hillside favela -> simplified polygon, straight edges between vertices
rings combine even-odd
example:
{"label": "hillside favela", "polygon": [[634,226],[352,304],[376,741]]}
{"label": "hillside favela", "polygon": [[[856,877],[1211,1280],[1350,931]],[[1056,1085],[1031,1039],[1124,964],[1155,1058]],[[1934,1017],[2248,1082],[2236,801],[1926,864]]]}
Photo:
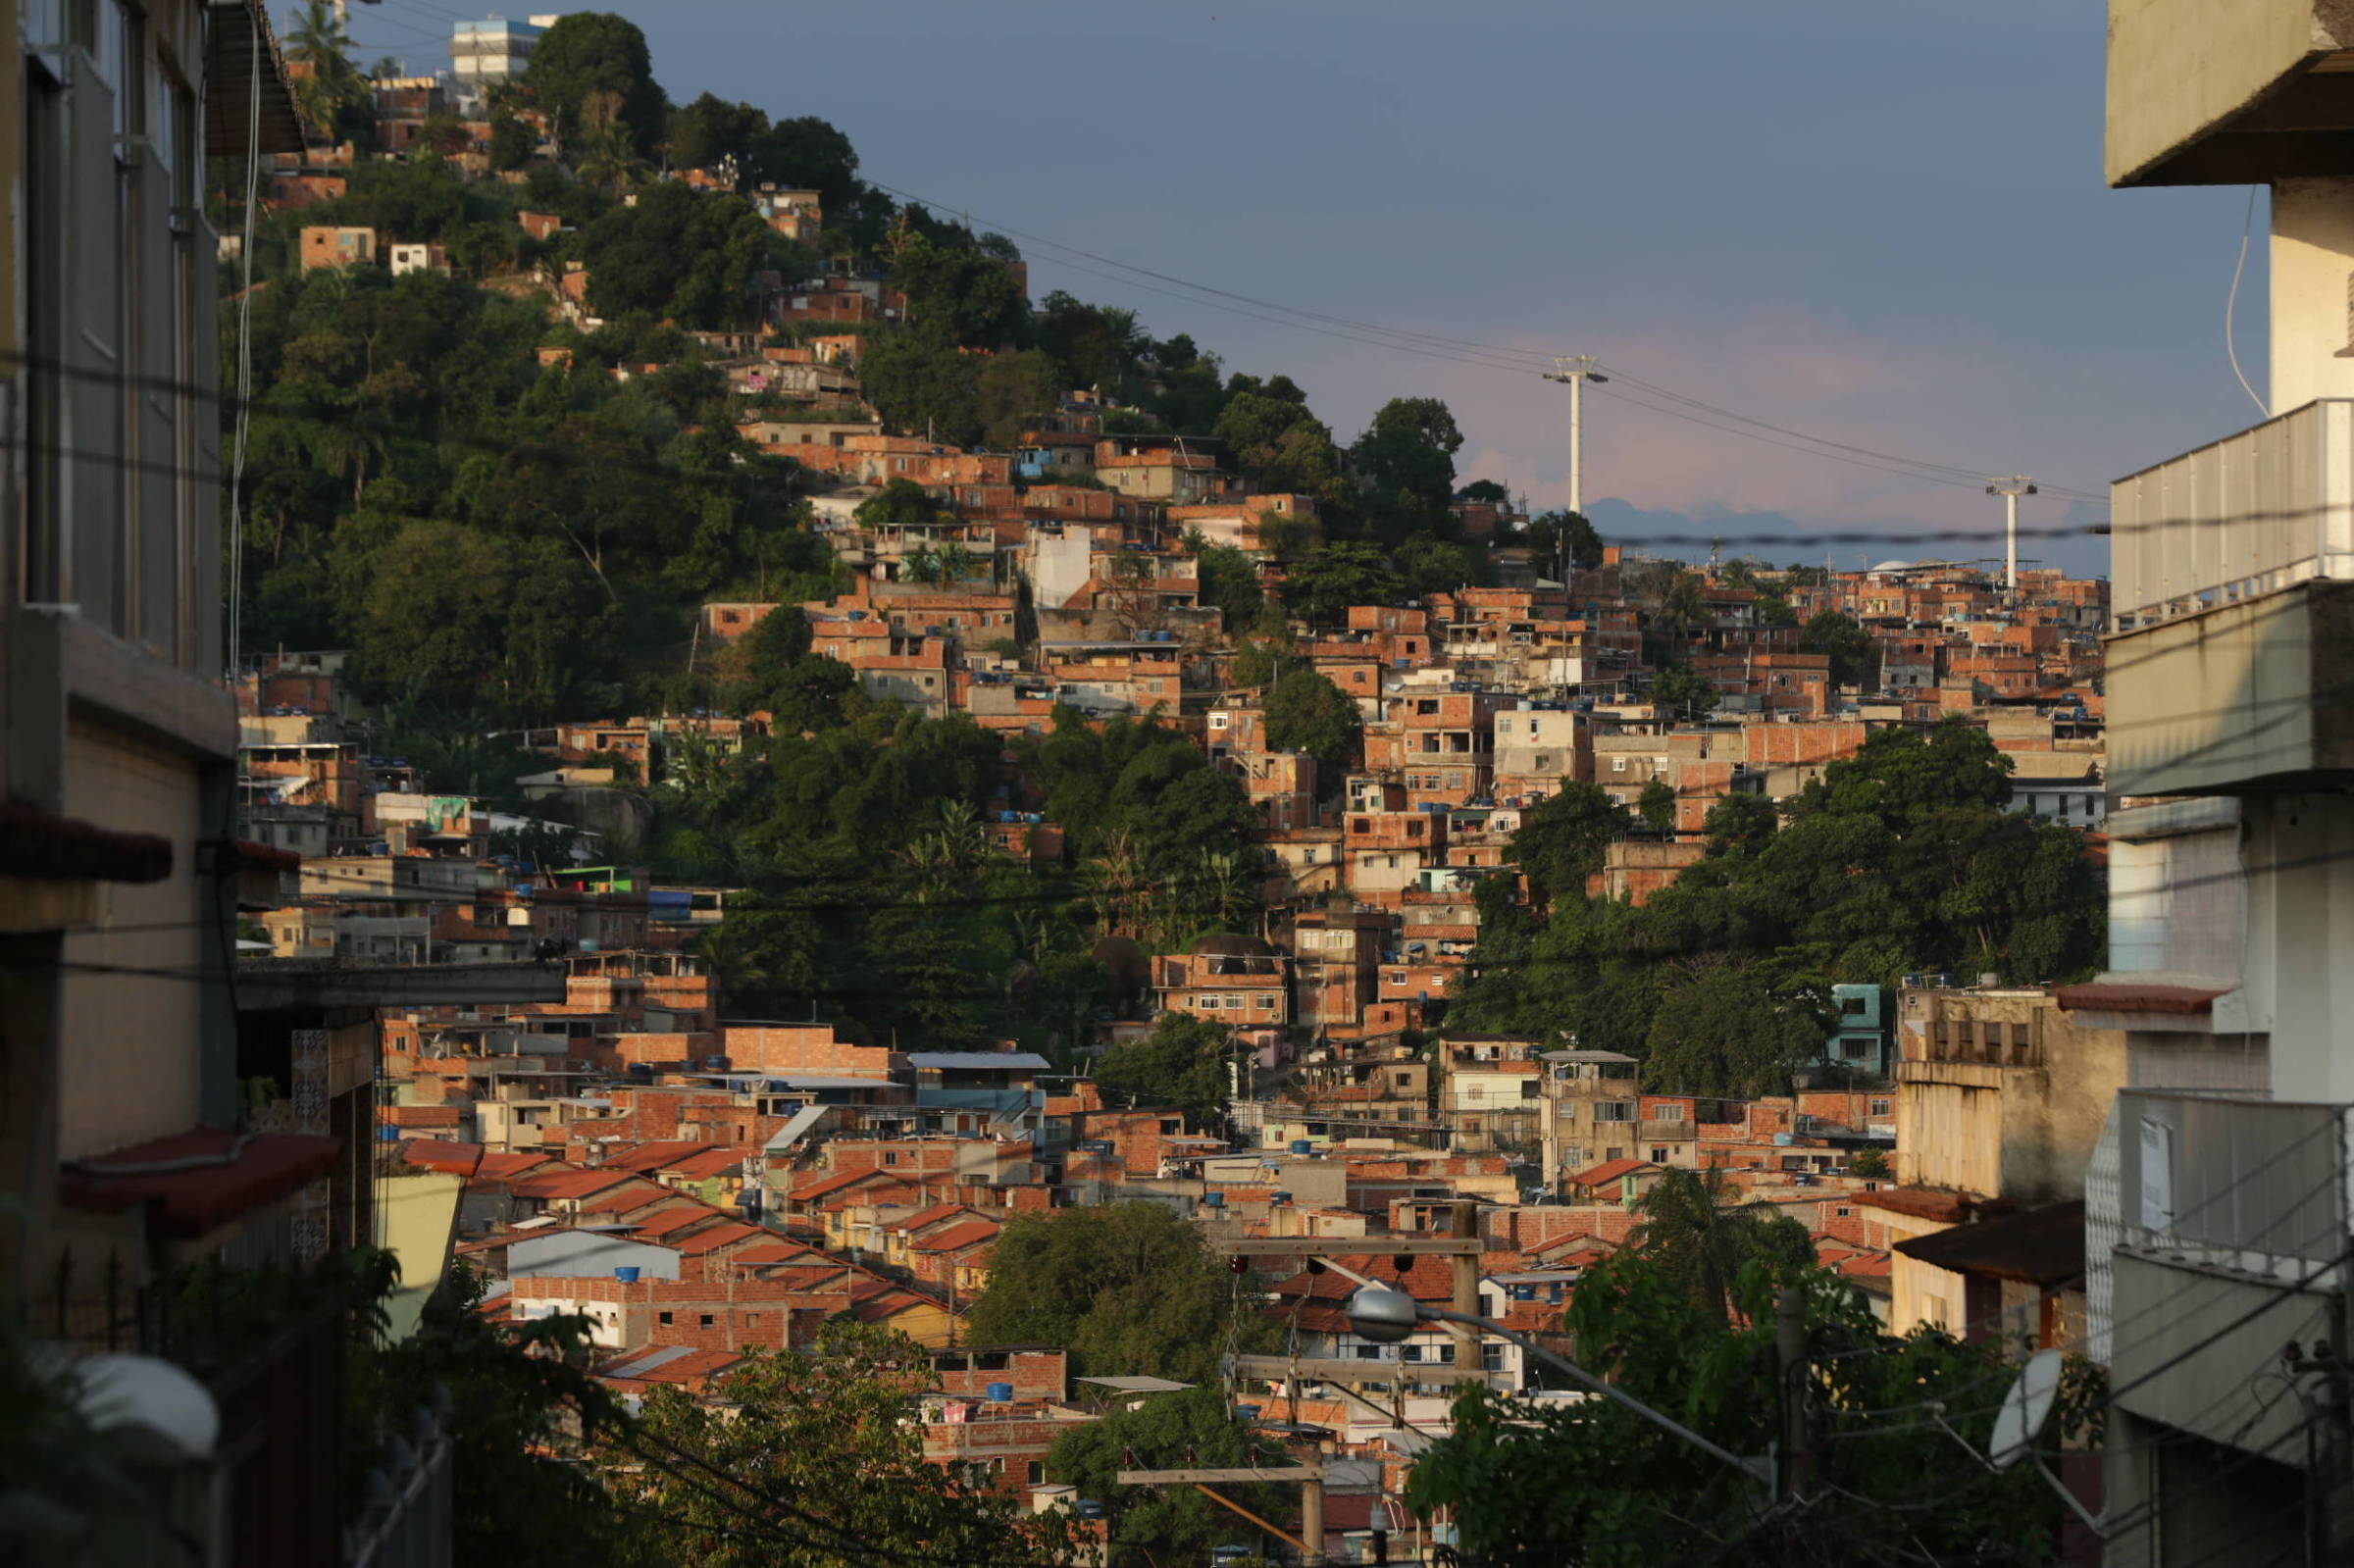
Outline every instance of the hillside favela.
{"label": "hillside favela", "polygon": [[1232,7],[680,4],[499,18],[416,0],[19,0],[0,147],[0,1568],[1237,1568],[1267,1564],[2205,1568],[2354,1562],[2354,20],[2336,0],[2129,0],[1921,14],[1855,3]]}

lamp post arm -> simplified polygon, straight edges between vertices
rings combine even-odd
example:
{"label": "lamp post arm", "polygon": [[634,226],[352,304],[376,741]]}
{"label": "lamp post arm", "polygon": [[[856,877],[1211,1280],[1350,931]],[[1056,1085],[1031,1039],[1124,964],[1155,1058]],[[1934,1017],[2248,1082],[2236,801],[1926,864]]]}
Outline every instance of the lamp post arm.
{"label": "lamp post arm", "polygon": [[1776,1486],[1770,1459],[1742,1457],[1708,1440],[1621,1391],[1573,1362],[1539,1345],[1528,1337],[1492,1320],[1420,1303],[1417,1316],[1467,1325],[1510,1341],[1590,1391],[1622,1405],[1646,1421],[1752,1478],[1771,1491]]}

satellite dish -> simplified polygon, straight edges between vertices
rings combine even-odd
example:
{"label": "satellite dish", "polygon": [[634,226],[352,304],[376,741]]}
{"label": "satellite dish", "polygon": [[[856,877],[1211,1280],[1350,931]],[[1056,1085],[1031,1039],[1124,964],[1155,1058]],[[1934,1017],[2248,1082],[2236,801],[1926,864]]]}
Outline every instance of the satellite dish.
{"label": "satellite dish", "polygon": [[2060,1388],[2063,1370],[2063,1355],[2058,1349],[2037,1350],[2025,1363],[2001,1403],[1989,1442],[1989,1461],[1994,1469],[2005,1469],[2032,1451],[2032,1444],[2050,1415]]}

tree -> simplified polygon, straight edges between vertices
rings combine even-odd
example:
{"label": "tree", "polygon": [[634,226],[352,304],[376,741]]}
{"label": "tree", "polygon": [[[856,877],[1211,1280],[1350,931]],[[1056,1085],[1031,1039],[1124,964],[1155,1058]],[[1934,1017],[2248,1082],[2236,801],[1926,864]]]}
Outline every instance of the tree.
{"label": "tree", "polygon": [[1486,552],[1473,545],[1448,541],[1425,535],[1414,535],[1396,547],[1392,557],[1408,599],[1421,599],[1439,593],[1451,593],[1467,584],[1493,582],[1492,565]]}
{"label": "tree", "polygon": [[1238,640],[1228,674],[1229,683],[1235,687],[1248,689],[1270,685],[1295,660],[1286,640],[1270,637],[1246,637]]}
{"label": "tree", "polygon": [[1242,551],[1229,545],[1210,544],[1197,532],[1189,536],[1188,546],[1196,556],[1200,601],[1223,612],[1228,630],[1238,629],[1257,615],[1264,601],[1255,567]]}
{"label": "tree", "polygon": [[1674,832],[1677,806],[1676,790],[1663,780],[1655,778],[1648,782],[1639,795],[1635,810],[1636,815],[1651,831],[1663,836]]}
{"label": "tree", "polygon": [[1231,1049],[1231,1033],[1223,1026],[1180,1012],[1161,1013],[1150,1034],[1108,1046],[1097,1062],[1095,1079],[1108,1105],[1163,1107],[1184,1111],[1190,1125],[1200,1129],[1223,1114],[1230,1092],[1225,1061]]}
{"label": "tree", "polygon": [[1905,729],[1873,731],[1854,756],[1832,764],[1792,802],[1795,814],[1871,815],[1894,831],[1916,827],[1944,812],[1997,809],[2009,799],[2013,761],[1996,747],[1986,731],[1955,718],[1925,730]]}
{"label": "tree", "polygon": [[1454,456],[1464,440],[1447,404],[1436,398],[1399,398],[1383,405],[1355,447],[1358,468],[1367,484],[1369,513],[1383,536],[1399,540],[1415,531],[1445,533],[1452,523],[1449,507],[1455,488]]}
{"label": "tree", "polygon": [[1218,1357],[1230,1347],[1249,1350],[1272,1343],[1276,1333],[1239,1298],[1244,1280],[1212,1262],[1197,1229],[1165,1205],[1145,1199],[1010,1216],[994,1244],[990,1285],[965,1317],[963,1334],[970,1344],[1059,1344],[1069,1347],[1075,1373],[1090,1376],[1156,1376],[1205,1385],[1218,1380]]}
{"label": "tree", "polygon": [[[696,328],[721,329],[737,325],[747,311],[745,288],[752,271],[766,261],[777,237],[746,202],[732,196],[701,194],[680,181],[663,181],[640,193],[634,204],[614,206],[581,232],[578,251],[589,269],[588,301],[600,315],[617,318],[637,313]],[[599,144],[610,151],[626,150],[627,143],[609,138]]]}
{"label": "tree", "polygon": [[1470,481],[1458,491],[1458,499],[1465,502],[1501,506],[1509,503],[1510,495],[1506,487],[1495,481],[1483,479]]}
{"label": "tree", "polygon": [[983,440],[991,450],[1006,451],[1016,447],[1025,431],[1037,427],[1042,417],[1057,408],[1064,391],[1060,370],[1049,357],[1034,349],[1017,352],[988,355],[975,377],[976,416],[983,425]]}
{"label": "tree", "polygon": [[1350,495],[1329,428],[1308,412],[1303,392],[1286,378],[1278,376],[1265,383],[1238,375],[1228,381],[1228,398],[1211,430],[1235,468],[1262,492],[1305,494],[1325,506],[1345,507]]}
{"label": "tree", "polygon": [[1644,1072],[1647,1085],[1656,1091],[1737,1098],[1787,1092],[1792,1069],[1820,1056],[1829,1028],[1811,995],[1781,993],[1760,966],[1735,962],[1702,962],[1679,983],[1669,984],[1651,1024]]}
{"label": "tree", "polygon": [[922,322],[866,336],[859,363],[860,385],[887,425],[896,431],[960,445],[978,444],[982,434],[976,359],[962,352],[952,329],[944,323]]}
{"label": "tree", "polygon": [[755,139],[770,129],[768,115],[752,105],[724,100],[706,91],[686,107],[675,112],[668,123],[668,143],[671,163],[678,169],[712,169],[732,155],[741,167],[750,154]]}
{"label": "tree", "polygon": [[537,137],[531,127],[509,111],[493,110],[490,121],[489,162],[492,170],[502,172],[522,169],[530,162],[537,147]]}
{"label": "tree", "polygon": [[[1105,1502],[1113,1561],[1196,1562],[1245,1529],[1231,1511],[1211,1502],[1193,1487],[1121,1487],[1115,1478],[1121,1470],[1139,1468],[1252,1467],[1283,1463],[1282,1447],[1271,1437],[1263,1444],[1230,1412],[1218,1389],[1199,1388],[1158,1393],[1134,1406],[1115,1409],[1100,1421],[1078,1425],[1056,1439],[1047,1463],[1054,1480],[1078,1485],[1082,1495]],[[1221,1488],[1221,1493],[1262,1517],[1283,1516],[1292,1504],[1285,1490],[1271,1484]]]}
{"label": "tree", "polygon": [[634,24],[611,13],[584,12],[560,15],[536,41],[521,79],[540,107],[551,114],[558,135],[570,145],[585,129],[584,111],[594,94],[611,94],[610,122],[620,129],[635,156],[649,158],[660,144],[666,117],[666,99],[651,76],[649,51],[642,31]]}
{"label": "tree", "polygon": [[1660,671],[1652,680],[1651,695],[1655,703],[1682,715],[1698,718],[1713,710],[1721,701],[1721,692],[1714,681],[1685,665],[1671,665]]}
{"label": "tree", "polygon": [[1848,1159],[1848,1171],[1853,1176],[1868,1179],[1886,1179],[1892,1175],[1892,1167],[1885,1153],[1876,1148],[1868,1147],[1855,1151]]}
{"label": "tree", "polygon": [[1286,606],[1310,621],[1329,624],[1340,622],[1353,605],[1382,605],[1398,603],[1403,592],[1403,582],[1382,549],[1362,542],[1332,542],[1292,563],[1286,570],[1282,590]]}
{"label": "tree", "polygon": [[[746,178],[777,183],[780,187],[817,190],[827,213],[839,215],[872,203],[872,196],[856,178],[860,161],[848,137],[829,122],[811,115],[779,121],[753,135],[742,160]],[[880,204],[888,210],[887,197]]]}
{"label": "tree", "polygon": [[1704,1313],[1729,1313],[1735,1306],[1733,1288],[1746,1268],[1758,1261],[1783,1269],[1802,1268],[1815,1262],[1814,1245],[1804,1225],[1762,1201],[1744,1203],[1720,1166],[1702,1171],[1669,1169],[1657,1178],[1636,1204],[1640,1221],[1628,1243],[1642,1250],[1668,1283],[1687,1293]]}
{"label": "tree", "polygon": [[1771,800],[1763,795],[1729,791],[1715,799],[1703,823],[1703,833],[1711,854],[1753,853],[1761,849],[1778,829],[1778,816]]}
{"label": "tree", "polygon": [[714,1387],[715,1403],[668,1387],[646,1394],[640,1419],[601,1447],[608,1487],[641,1524],[625,1564],[666,1568],[689,1560],[704,1568],[812,1568],[872,1556],[1048,1565],[1067,1562],[1075,1543],[1067,1514],[1031,1514],[965,1466],[932,1464],[923,1455],[923,1429],[906,1412],[933,1384],[929,1358],[911,1339],[871,1326],[835,1322],[808,1350],[751,1351]]}
{"label": "tree", "polygon": [[1528,530],[1531,548],[1540,555],[1540,573],[1554,568],[1563,550],[1567,554],[1569,566],[1579,570],[1593,571],[1601,567],[1604,556],[1604,544],[1599,534],[1584,515],[1563,509],[1544,513],[1532,520]]}
{"label": "tree", "polygon": [[1325,793],[1334,792],[1344,772],[1356,755],[1362,732],[1362,714],[1356,702],[1326,677],[1304,666],[1280,675],[1266,692],[1263,703],[1266,744],[1273,750],[1305,751],[1314,757]]}
{"label": "tree", "polygon": [[1879,650],[1868,632],[1856,620],[1840,612],[1825,609],[1809,620],[1802,633],[1800,645],[1803,651],[1829,655],[1831,683],[1837,686],[1876,686],[1881,660]]}
{"label": "tree", "polygon": [[[1407,1497],[1418,1514],[1451,1507],[1465,1559],[1504,1568],[1545,1568],[1570,1561],[1596,1568],[1645,1568],[1663,1561],[1705,1562],[1738,1541],[1740,1561],[1775,1568],[1862,1568],[1887,1562],[1892,1518],[1915,1561],[2048,1564],[2055,1556],[2063,1505],[2025,1464],[1965,1485],[1923,1488],[1923,1478],[1952,1474],[1957,1445],[1984,1448],[1998,1402],[1973,1395],[2011,1377],[2003,1344],[1967,1345],[1939,1332],[1885,1337],[1861,1292],[1829,1273],[1766,1256],[1741,1272],[1730,1287],[1739,1316],[1696,1298],[1647,1246],[1630,1246],[1584,1273],[1565,1318],[1582,1365],[1734,1454],[1763,1455],[1777,1442],[1780,1405],[1773,1290],[1785,1282],[1799,1290],[1810,1368],[1803,1395],[1817,1442],[1796,1503],[1760,1518],[1766,1497],[1755,1478],[1703,1454],[1616,1404],[1594,1400],[1544,1409],[1478,1388],[1457,1402],[1453,1430],[1416,1460]],[[2066,1379],[2055,1432],[2079,1442],[2097,1434],[2098,1376],[2079,1365]],[[1917,1422],[1924,1402],[1947,1409],[1945,1422]]]}
{"label": "tree", "polygon": [[1108,393],[1118,393],[1132,373],[1145,341],[1133,311],[1088,305],[1067,292],[1057,289],[1041,301],[1033,317],[1033,333],[1040,347],[1068,369],[1076,384]]}
{"label": "tree", "polygon": [[1601,869],[1607,843],[1625,835],[1631,823],[1628,812],[1596,784],[1565,780],[1558,792],[1524,814],[1509,844],[1510,857],[1541,896],[1556,904],[1584,897],[1587,878]]}
{"label": "tree", "polygon": [[308,68],[296,83],[296,105],[308,129],[321,140],[338,140],[343,123],[366,103],[370,90],[350,58],[351,41],[333,0],[304,0],[285,37],[285,53],[290,60]]}
{"label": "tree", "polygon": [[998,348],[1019,332],[1027,307],[1019,283],[1006,261],[976,248],[942,243],[919,233],[908,233],[894,258],[894,275],[908,298],[908,318],[913,324],[939,331],[961,347]]}
{"label": "tree", "polygon": [[812,638],[809,622],[796,603],[787,602],[775,606],[730,647],[728,664],[732,667],[728,685],[735,694],[734,708],[740,713],[771,705],[773,696],[785,688],[802,658],[808,654]]}

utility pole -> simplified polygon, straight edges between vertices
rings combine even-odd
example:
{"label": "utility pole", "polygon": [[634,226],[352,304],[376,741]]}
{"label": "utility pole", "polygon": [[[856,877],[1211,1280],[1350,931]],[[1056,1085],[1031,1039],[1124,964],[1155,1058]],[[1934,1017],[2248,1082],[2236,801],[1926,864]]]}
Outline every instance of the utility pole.
{"label": "utility pole", "polygon": [[2006,593],[2008,602],[2016,605],[2018,585],[2018,503],[2021,496],[2038,494],[2037,484],[2029,478],[2022,475],[1993,480],[1986,485],[1986,494],[2004,496],[2006,503]]}
{"label": "utility pole", "polygon": [[[1570,388],[1569,465],[1569,513],[1583,518],[1582,454],[1582,409],[1584,384],[1589,380],[1600,383],[1610,379],[1598,371],[1595,355],[1556,357],[1557,372],[1545,376],[1548,380],[1566,382]],[[1559,545],[1561,581],[1568,582],[1568,545],[1565,531]]]}
{"label": "utility pole", "polygon": [[[1477,1286],[1481,1256],[1477,1251],[1459,1252],[1451,1257],[1451,1309],[1458,1313],[1475,1317],[1481,1313]],[[1477,1328],[1460,1323],[1450,1325],[1456,1341],[1456,1366],[1462,1370],[1479,1370],[1482,1366],[1480,1337]],[[1459,1198],[1451,1204],[1451,1238],[1459,1240],[1476,1240],[1478,1237],[1476,1202]]]}
{"label": "utility pole", "polygon": [[1783,1501],[1795,1501],[1808,1480],[1813,1456],[1805,1393],[1808,1377],[1807,1337],[1803,1291],[1797,1287],[1783,1286],[1777,1293],[1775,1309],[1775,1342],[1779,1380],[1782,1450],[1778,1470],[1778,1494]]}

